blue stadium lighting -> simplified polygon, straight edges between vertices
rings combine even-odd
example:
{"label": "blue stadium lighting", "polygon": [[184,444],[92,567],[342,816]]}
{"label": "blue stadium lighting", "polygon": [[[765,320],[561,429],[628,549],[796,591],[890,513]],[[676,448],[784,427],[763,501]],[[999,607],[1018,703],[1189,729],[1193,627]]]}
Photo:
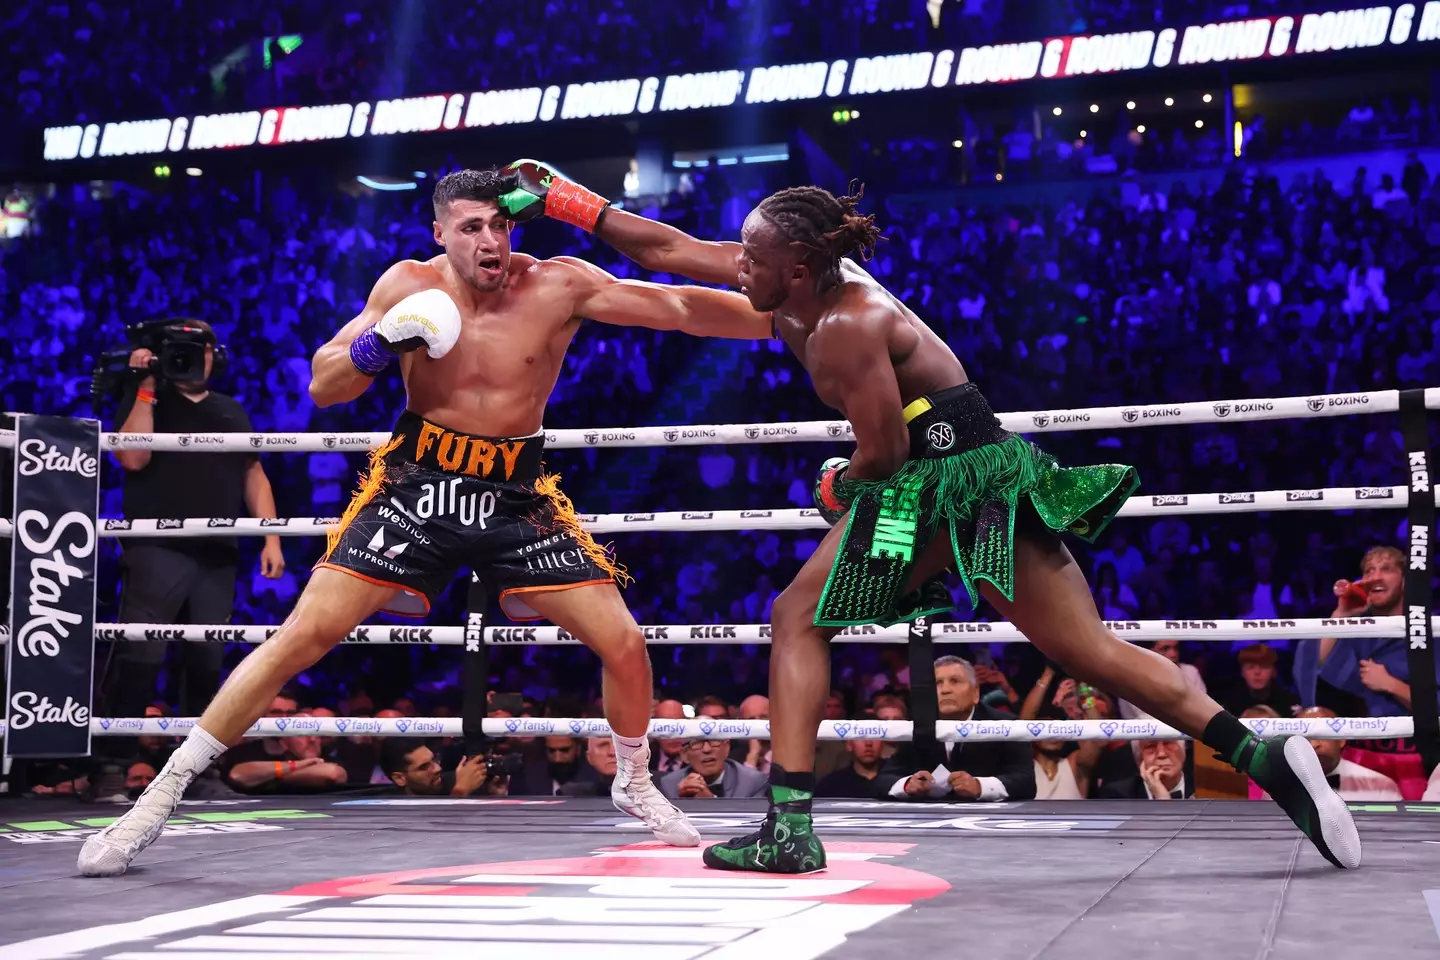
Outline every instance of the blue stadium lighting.
{"label": "blue stadium lighting", "polygon": [[418,185],[414,182],[396,183],[387,183],[374,180],[362,175],[356,177],[357,182],[370,188],[379,191],[404,191],[417,189]]}

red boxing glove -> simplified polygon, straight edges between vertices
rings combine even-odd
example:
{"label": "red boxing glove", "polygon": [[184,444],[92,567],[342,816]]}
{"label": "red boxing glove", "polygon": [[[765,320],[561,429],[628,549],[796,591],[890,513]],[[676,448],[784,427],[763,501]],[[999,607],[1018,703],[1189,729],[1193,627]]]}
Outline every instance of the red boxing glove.
{"label": "red boxing glove", "polygon": [[853,498],[853,493],[845,479],[850,460],[844,458],[831,458],[824,462],[817,476],[812,495],[817,511],[832,526],[840,520],[849,509]]}
{"label": "red boxing glove", "polygon": [[499,198],[499,205],[512,220],[525,221],[541,214],[593,232],[602,213],[610,201],[584,187],[563,178],[553,169],[538,161],[525,159],[514,162],[507,168],[517,174],[518,187]]}

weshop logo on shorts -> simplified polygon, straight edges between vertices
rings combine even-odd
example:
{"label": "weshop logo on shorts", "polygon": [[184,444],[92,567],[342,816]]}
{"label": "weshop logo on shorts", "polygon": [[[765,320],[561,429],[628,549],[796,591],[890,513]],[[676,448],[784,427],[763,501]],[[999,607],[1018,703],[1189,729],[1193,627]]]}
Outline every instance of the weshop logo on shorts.
{"label": "weshop logo on shorts", "polygon": [[[790,877],[721,872],[703,868],[699,851],[676,850],[652,843],[603,849],[590,856],[492,863],[371,874],[303,885],[269,896],[253,896],[153,916],[139,923],[105,925],[10,945],[9,950],[34,958],[60,957],[133,943],[162,956],[171,950],[252,950],[301,957],[343,937],[353,953],[367,955],[395,942],[390,923],[405,924],[423,910],[427,922],[443,925],[446,940],[482,951],[498,939],[540,945],[557,954],[570,946],[578,958],[604,949],[607,956],[632,948],[648,956],[737,955],[745,949],[770,958],[782,943],[784,960],[813,960],[843,944],[848,937],[909,911],[914,904],[950,891],[950,883],[935,876],[874,859],[904,856],[913,843],[830,843],[828,869],[822,874]],[[344,907],[360,906],[363,917],[346,918]]]}

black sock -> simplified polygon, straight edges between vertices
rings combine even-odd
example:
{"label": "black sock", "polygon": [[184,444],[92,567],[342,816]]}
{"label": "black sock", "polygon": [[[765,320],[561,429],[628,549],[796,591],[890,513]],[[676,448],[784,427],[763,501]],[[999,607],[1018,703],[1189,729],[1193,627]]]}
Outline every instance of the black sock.
{"label": "black sock", "polygon": [[1251,732],[1236,717],[1225,710],[1220,710],[1207,724],[1200,741],[1217,751],[1217,755],[1242,773],[1250,772],[1251,763],[1256,753],[1254,746],[1260,744]]}
{"label": "black sock", "polygon": [[789,772],[779,765],[772,763],[770,775],[770,795],[772,804],[786,812],[795,813],[809,813],[815,786],[815,777],[813,771],[797,772]]}

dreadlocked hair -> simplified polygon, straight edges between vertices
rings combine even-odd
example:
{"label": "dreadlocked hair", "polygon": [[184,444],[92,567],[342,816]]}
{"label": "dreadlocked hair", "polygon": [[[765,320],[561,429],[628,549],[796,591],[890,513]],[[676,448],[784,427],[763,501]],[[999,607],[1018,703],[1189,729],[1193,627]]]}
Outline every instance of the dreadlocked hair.
{"label": "dreadlocked hair", "polygon": [[786,240],[811,252],[826,275],[832,277],[838,273],[840,259],[855,253],[866,261],[873,256],[876,243],[882,236],[873,216],[858,213],[858,204],[863,196],[863,185],[852,180],[851,194],[837,197],[821,187],[809,186],[784,189],[763,200],[758,211],[776,227]]}

